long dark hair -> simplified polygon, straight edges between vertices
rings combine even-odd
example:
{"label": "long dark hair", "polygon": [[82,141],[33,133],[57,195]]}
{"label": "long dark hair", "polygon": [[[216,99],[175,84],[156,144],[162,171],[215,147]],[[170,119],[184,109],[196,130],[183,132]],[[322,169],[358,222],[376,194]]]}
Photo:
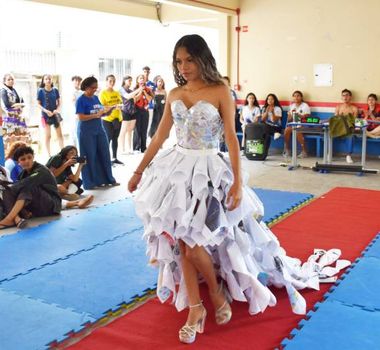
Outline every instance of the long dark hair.
{"label": "long dark hair", "polygon": [[282,110],[282,108],[276,95],[272,93],[271,93],[267,95],[263,109],[264,110],[266,110],[268,106],[268,101],[269,97],[273,97],[274,101],[274,105],[281,108],[281,112]]}
{"label": "long dark hair", "polygon": [[124,87],[126,81],[129,80],[133,80],[132,77],[133,76],[127,75],[123,77],[121,87]]}
{"label": "long dark hair", "polygon": [[[134,88],[134,90],[138,89],[140,87],[139,83],[139,79],[142,75],[143,76],[145,80],[145,78],[144,74],[139,74],[136,78],[136,84]],[[144,85],[146,83],[145,81]]]}
{"label": "long dark hair", "polygon": [[[41,79],[40,86],[38,87],[43,88],[45,88],[44,78],[47,76],[53,77],[52,76],[51,74],[44,74]],[[51,86],[53,89],[54,85],[52,80]]]}
{"label": "long dark hair", "polygon": [[194,34],[190,35],[186,35],[179,39],[175,46],[173,53],[173,59],[172,63],[174,78],[177,85],[182,86],[188,82],[181,76],[177,67],[177,52],[179,48],[185,48],[189,54],[199,66],[201,74],[201,78],[208,84],[215,84],[220,85],[224,84],[222,80],[222,76],[218,71],[216,66],[216,62],[205,40],[201,36]]}
{"label": "long dark hair", "polygon": [[254,98],[254,106],[259,107],[259,103],[258,102],[255,94],[251,92],[249,92],[246,97],[245,100],[245,105],[248,105],[248,98],[249,96],[253,96]]}
{"label": "long dark hair", "polygon": [[78,154],[78,151],[76,147],[72,145],[68,145],[61,149],[61,152],[60,150],[59,154],[62,160],[66,160],[67,155],[71,150],[75,149],[77,154]]}
{"label": "long dark hair", "polygon": [[156,86],[157,86],[157,82],[158,80],[162,80],[163,84],[162,85],[162,89],[165,90],[165,82],[163,78],[161,78],[163,77],[159,75],[155,77],[154,77],[153,81]]}

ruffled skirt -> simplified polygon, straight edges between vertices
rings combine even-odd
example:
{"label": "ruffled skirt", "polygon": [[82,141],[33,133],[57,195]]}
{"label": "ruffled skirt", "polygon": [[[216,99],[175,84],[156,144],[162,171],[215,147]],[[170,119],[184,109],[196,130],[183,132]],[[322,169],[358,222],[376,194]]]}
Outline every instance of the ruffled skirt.
{"label": "ruffled skirt", "polygon": [[248,186],[243,186],[243,194],[240,206],[231,212],[226,209],[226,196],[233,182],[233,175],[230,163],[227,157],[216,150],[189,150],[177,146],[158,155],[146,170],[144,177],[135,197],[136,212],[143,221],[145,231],[144,238],[147,242],[147,253],[151,261],[158,265],[159,271],[157,294],[160,300],[164,302],[171,297],[174,304],[179,311],[188,306],[188,302],[185,284],[181,269],[178,239],[192,248],[196,245],[204,247],[211,256],[219,276],[224,280],[233,299],[248,302],[250,315],[262,312],[268,307],[276,305],[276,298],[268,286],[286,287],[293,311],[299,314],[306,313],[306,302],[297,290],[308,287],[318,289],[320,276],[330,277],[350,263],[342,260],[338,268],[324,267],[339,258],[341,252],[336,249],[328,252],[317,250],[303,266],[298,259],[288,257],[275,236],[262,220],[264,209],[260,200]]}

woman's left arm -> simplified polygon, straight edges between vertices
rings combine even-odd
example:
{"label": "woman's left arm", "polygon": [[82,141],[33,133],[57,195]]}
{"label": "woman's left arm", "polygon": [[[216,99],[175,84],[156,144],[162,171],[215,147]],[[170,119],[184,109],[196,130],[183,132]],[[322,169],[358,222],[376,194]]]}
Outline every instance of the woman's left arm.
{"label": "woman's left arm", "polygon": [[242,196],[242,182],[240,158],[240,149],[235,128],[235,107],[228,86],[220,86],[219,89],[219,109],[224,125],[225,142],[226,142],[228,148],[234,177],[234,181],[227,196],[228,209],[232,210],[239,206]]}

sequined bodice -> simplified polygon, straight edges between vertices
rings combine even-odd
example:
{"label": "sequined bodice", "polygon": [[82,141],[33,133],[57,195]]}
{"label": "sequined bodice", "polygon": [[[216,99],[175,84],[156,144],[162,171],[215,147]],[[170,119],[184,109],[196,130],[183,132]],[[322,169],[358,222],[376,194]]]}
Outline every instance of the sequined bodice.
{"label": "sequined bodice", "polygon": [[178,143],[179,146],[189,149],[210,149],[219,148],[219,144],[223,133],[223,123],[218,111],[211,103],[201,100],[199,101],[189,108],[188,109],[182,100],[176,100],[171,103],[171,107]]}

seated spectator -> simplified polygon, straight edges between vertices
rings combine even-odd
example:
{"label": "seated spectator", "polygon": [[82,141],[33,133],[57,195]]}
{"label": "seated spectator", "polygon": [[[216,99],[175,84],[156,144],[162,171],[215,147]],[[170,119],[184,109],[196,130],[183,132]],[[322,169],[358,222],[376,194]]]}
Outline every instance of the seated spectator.
{"label": "seated spectator", "polygon": [[245,137],[245,128],[247,124],[252,123],[256,123],[260,121],[261,113],[260,107],[256,97],[254,93],[251,92],[247,94],[244,105],[241,110],[240,117],[240,121],[242,125],[243,136],[242,141],[242,147],[244,147]]}
{"label": "seated spectator", "polygon": [[[380,105],[377,104],[377,95],[372,93],[368,96],[367,101],[367,106],[364,110],[364,119],[367,120],[372,120],[380,122]],[[369,124],[367,128],[367,136],[373,138],[380,138],[380,124]]]}
{"label": "seated spectator", "polygon": [[[309,105],[303,101],[303,96],[302,92],[297,90],[298,91],[294,91],[292,95],[293,101],[289,108],[287,121],[290,122],[296,121],[300,121],[302,117],[308,117],[311,113]],[[284,156],[289,157],[291,153],[291,145],[290,141],[292,133],[292,127],[287,126],[284,133],[285,145],[285,149]],[[297,135],[297,139],[300,144],[302,149],[301,153],[301,157],[307,157],[307,152],[304,137],[300,131]]]}
{"label": "seated spectator", "polygon": [[[3,200],[3,193],[6,189],[6,187],[10,182],[7,171],[5,168],[0,165],[0,220],[2,220],[6,217],[7,213],[4,208],[2,198]],[[16,222],[19,224],[24,221],[18,216],[16,218]]]}
{"label": "seated spectator", "polygon": [[[58,191],[56,180],[47,167],[34,161],[34,153],[32,147],[22,147],[17,149],[14,155],[14,159],[17,160],[23,169],[16,183],[9,185],[4,182],[0,183],[4,186],[2,202],[4,210],[7,214],[0,222],[0,229],[4,229],[15,226],[22,228],[25,224],[25,220],[21,219],[20,216],[24,218],[48,216],[60,214],[62,201]],[[80,200],[67,202],[66,208],[71,208],[75,207],[84,208],[92,202],[94,196],[90,196]]]}
{"label": "seated spectator", "polygon": [[[80,173],[82,169],[85,164],[84,158],[78,158],[78,152],[76,147],[72,146],[66,146],[56,155],[49,159],[46,165],[50,170],[55,177],[58,185],[58,189],[60,194],[63,199],[72,200],[79,199],[79,195],[82,194],[84,190],[81,188],[82,184],[82,180],[80,178]],[[72,168],[75,164],[79,164],[74,175]]]}
{"label": "seated spectator", "polygon": [[18,179],[19,174],[21,173],[23,169],[22,168],[14,158],[14,155],[17,149],[21,147],[27,147],[26,143],[20,141],[18,142],[14,142],[9,148],[6,154],[5,159],[6,159],[5,163],[5,167],[6,169],[9,173],[10,178],[12,182],[16,182]]}
{"label": "seated spectator", "polygon": [[[264,106],[262,110],[262,116],[261,118],[262,122],[266,124],[267,128],[267,134],[274,136],[274,139],[278,139],[281,135],[282,128],[281,124],[282,114],[282,108],[276,95],[271,93],[266,98]],[[267,139],[267,149],[269,149],[271,140],[270,136]]]}
{"label": "seated spectator", "polygon": [[[354,119],[358,117],[358,108],[351,103],[352,97],[352,92],[347,89],[343,89],[341,95],[343,103],[336,105],[335,115],[343,118],[347,117],[352,116]],[[353,147],[354,143],[353,139],[353,135],[349,135],[345,137],[346,141],[346,150],[347,148],[346,157],[346,162],[352,165],[353,161],[351,155],[353,152]]]}

